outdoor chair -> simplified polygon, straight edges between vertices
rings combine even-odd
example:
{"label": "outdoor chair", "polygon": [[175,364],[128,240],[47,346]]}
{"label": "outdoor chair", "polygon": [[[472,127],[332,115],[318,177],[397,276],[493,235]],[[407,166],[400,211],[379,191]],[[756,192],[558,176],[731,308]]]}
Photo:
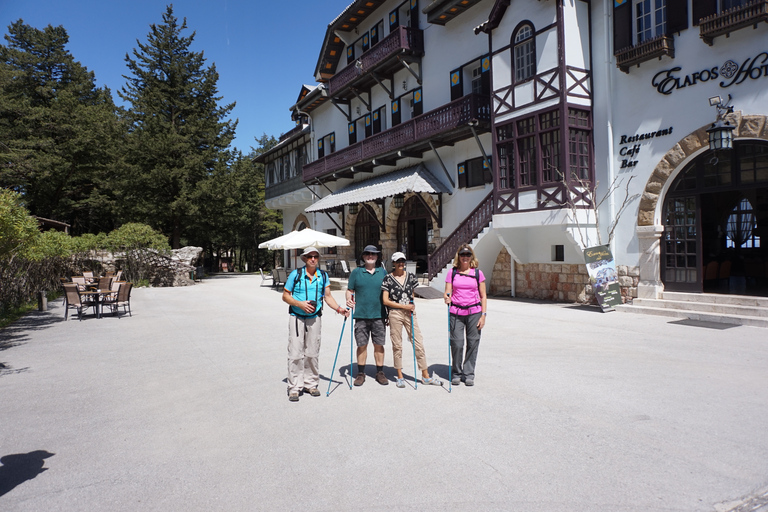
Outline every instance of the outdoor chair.
{"label": "outdoor chair", "polygon": [[344,274],[340,277],[348,277],[350,273],[346,260],[340,260],[341,265],[342,269],[342,274]]}
{"label": "outdoor chair", "polygon": [[83,291],[85,290],[86,282],[86,280],[84,276],[72,276],[71,279],[73,284],[77,285],[78,290]]}
{"label": "outdoor chair", "polygon": [[417,269],[417,262],[415,261],[406,261],[406,271],[411,274],[416,275]]}
{"label": "outdoor chair", "polygon": [[285,286],[287,279],[287,273],[285,269],[277,269],[278,283],[276,284]]}
{"label": "outdoor chair", "polygon": [[92,271],[84,271],[83,273],[83,277],[84,277],[86,282],[89,283],[93,281],[94,280],[94,276]]}
{"label": "outdoor chair", "polygon": [[109,290],[111,287],[111,283],[113,279],[112,277],[101,277],[98,281],[98,289],[103,290]]}
{"label": "outdoor chair", "polygon": [[349,270],[350,272],[357,268],[357,262],[355,261],[349,261]]}
{"label": "outdoor chair", "polygon": [[118,270],[114,277],[114,281],[121,281],[123,271],[122,270]]}
{"label": "outdoor chair", "polygon": [[77,312],[79,320],[82,320],[83,312],[92,305],[82,301],[77,284],[72,283],[62,283],[65,293],[65,322],[68,318],[68,312],[70,308],[75,308]]}
{"label": "outdoor chair", "polygon": [[[261,286],[263,286],[265,281],[268,280],[274,280],[274,275],[265,275],[261,267],[259,270],[261,277],[262,281],[261,282]],[[270,286],[274,286],[273,282]]]}
{"label": "outdoor chair", "polygon": [[129,316],[132,316],[130,305],[130,297],[132,286],[132,282],[120,282],[116,296],[111,295],[101,303],[103,307],[109,307],[111,311],[117,314],[118,318],[120,318],[119,308],[123,306],[123,313],[128,312]]}

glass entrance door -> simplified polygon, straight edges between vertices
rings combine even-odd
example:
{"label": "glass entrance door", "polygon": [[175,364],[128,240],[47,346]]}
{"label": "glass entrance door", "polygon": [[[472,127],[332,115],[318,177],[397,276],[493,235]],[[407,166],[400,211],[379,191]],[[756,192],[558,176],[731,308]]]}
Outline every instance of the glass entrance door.
{"label": "glass entrance door", "polygon": [[678,291],[701,292],[702,288],[700,247],[701,243],[698,218],[698,195],[686,196],[668,198],[665,207],[665,227],[662,252],[665,289],[669,291]]}

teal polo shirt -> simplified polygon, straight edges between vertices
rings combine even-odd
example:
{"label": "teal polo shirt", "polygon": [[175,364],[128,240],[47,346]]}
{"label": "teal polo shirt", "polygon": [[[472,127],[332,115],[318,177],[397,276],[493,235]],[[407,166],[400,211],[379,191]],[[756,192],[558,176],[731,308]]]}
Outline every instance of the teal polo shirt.
{"label": "teal polo shirt", "polygon": [[348,289],[354,292],[356,305],[354,313],[354,318],[359,319],[376,319],[385,318],[386,314],[382,299],[382,292],[381,288],[383,281],[387,274],[384,268],[379,266],[375,268],[373,273],[366,271],[364,267],[359,267],[351,272],[348,282]]}

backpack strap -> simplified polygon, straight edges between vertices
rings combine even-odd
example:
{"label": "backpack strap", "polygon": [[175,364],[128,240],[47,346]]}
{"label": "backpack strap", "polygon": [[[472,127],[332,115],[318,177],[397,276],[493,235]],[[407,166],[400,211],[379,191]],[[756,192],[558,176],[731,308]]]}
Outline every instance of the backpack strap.
{"label": "backpack strap", "polygon": [[[474,276],[476,280],[477,284],[478,292],[479,293],[480,288],[479,269],[475,267],[474,272]],[[454,280],[458,272],[455,266],[452,269],[451,284],[453,288],[453,284]]]}

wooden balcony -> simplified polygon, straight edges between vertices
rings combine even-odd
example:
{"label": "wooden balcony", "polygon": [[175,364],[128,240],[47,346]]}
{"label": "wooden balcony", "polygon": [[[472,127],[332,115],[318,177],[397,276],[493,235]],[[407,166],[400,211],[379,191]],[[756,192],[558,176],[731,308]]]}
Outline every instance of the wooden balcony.
{"label": "wooden balcony", "polygon": [[723,35],[729,36],[730,32],[751,26],[757,28],[758,23],[768,21],[768,0],[757,0],[744,5],[732,8],[721,13],[704,18],[700,22],[700,36],[708,45],[712,45],[715,37]]}
{"label": "wooden balcony", "polygon": [[363,89],[372,87],[376,82],[373,73],[386,76],[390,75],[396,70],[402,68],[402,63],[398,60],[398,56],[418,57],[424,54],[423,30],[400,26],[377,44],[364,53],[356,60],[330,78],[328,85],[329,96],[336,98],[349,99],[354,95],[350,88]]}
{"label": "wooden balcony", "polygon": [[303,189],[305,189],[301,174],[299,175],[278,183],[272,184],[265,186],[265,200],[272,199],[288,193]]}
{"label": "wooden balcony", "polygon": [[655,58],[660,58],[665,55],[674,58],[675,53],[674,44],[674,40],[672,36],[662,35],[635,45],[615,51],[616,63],[620,70],[628,74],[631,66],[638,65],[643,62],[651,60]]}
{"label": "wooden balcony", "polygon": [[353,176],[353,169],[370,170],[375,164],[374,159],[392,161],[430,150],[430,141],[436,146],[453,143],[473,136],[470,125],[470,121],[477,121],[477,132],[484,132],[490,130],[490,100],[488,96],[470,94],[363,140],[303,166],[304,183],[316,180],[326,181]]}

